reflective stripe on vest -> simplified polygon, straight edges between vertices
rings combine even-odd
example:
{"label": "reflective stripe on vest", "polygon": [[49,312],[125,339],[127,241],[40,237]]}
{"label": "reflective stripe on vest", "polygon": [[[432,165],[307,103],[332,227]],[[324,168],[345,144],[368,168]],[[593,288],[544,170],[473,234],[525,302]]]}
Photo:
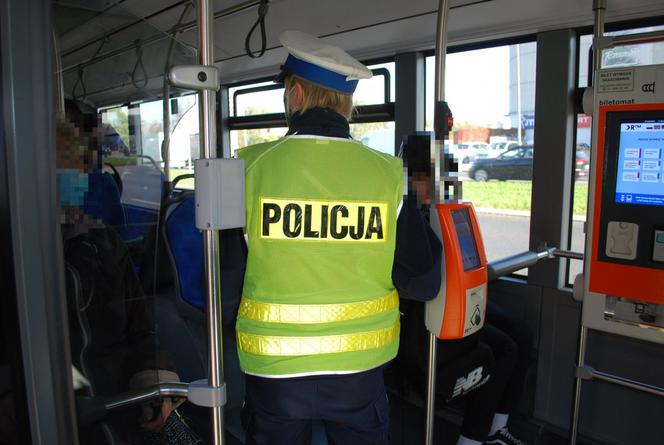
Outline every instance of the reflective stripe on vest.
{"label": "reflective stripe on vest", "polygon": [[278,304],[259,302],[243,296],[238,315],[245,318],[270,323],[324,323],[351,320],[381,313],[398,308],[399,303],[397,291],[393,291],[384,297],[351,303],[339,304],[304,305],[288,304]]}
{"label": "reflective stripe on vest", "polygon": [[387,328],[366,332],[331,336],[303,337],[264,336],[239,332],[237,338],[238,344],[242,351],[257,355],[284,356],[295,356],[352,352],[381,348],[396,340],[399,334],[399,321],[397,320],[393,325]]}

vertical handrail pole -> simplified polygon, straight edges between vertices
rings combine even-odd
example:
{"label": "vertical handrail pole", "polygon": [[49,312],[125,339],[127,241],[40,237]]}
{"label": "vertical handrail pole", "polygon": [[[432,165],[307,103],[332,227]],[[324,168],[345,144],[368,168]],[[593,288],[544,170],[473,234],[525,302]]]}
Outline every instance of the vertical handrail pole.
{"label": "vertical handrail pole", "polygon": [[432,445],[433,441],[435,412],[435,400],[436,380],[437,370],[436,366],[437,358],[437,338],[433,333],[429,332],[429,348],[428,361],[427,390],[426,413],[426,432],[425,441],[426,445]]}
{"label": "vertical handrail pole", "polygon": [[169,192],[171,180],[170,175],[170,140],[171,124],[170,117],[171,113],[170,100],[170,84],[168,81],[167,75],[165,73],[163,84],[163,98],[162,105],[163,127],[164,138],[162,142],[161,151],[161,155],[163,162],[163,168],[165,177],[165,181],[169,184],[167,188]]}
{"label": "vertical handrail pole", "polygon": [[[219,232],[215,230],[203,230],[204,260],[205,266],[208,331],[209,385],[215,389],[224,386],[223,366],[222,313],[220,277],[219,242]],[[206,89],[199,92],[200,143],[201,151],[201,158],[206,159],[216,158],[216,138],[215,91]],[[213,50],[213,0],[198,0],[197,20],[198,24],[199,64],[205,66],[214,65]],[[212,432],[213,444],[220,445],[224,444],[224,417],[223,406],[212,407]]]}
{"label": "vertical handrail pole", "polygon": [[[594,40],[604,37],[605,19],[607,4],[607,0],[594,0],[593,6],[594,16]],[[593,77],[601,67],[601,57],[602,53],[595,41],[593,45]]]}
{"label": "vertical handrail pole", "polygon": [[59,113],[64,114],[65,112],[64,89],[62,69],[62,60],[59,51],[58,39],[54,27],[52,30],[52,36],[54,52],[55,80],[55,99],[56,111]]}
{"label": "vertical handrail pole", "polygon": [[[449,0],[440,0],[438,10],[436,36],[435,69],[435,111],[434,122],[439,122],[444,117],[437,115],[443,111],[437,104],[445,101],[445,64],[447,48],[447,28],[449,12]],[[426,424],[425,441],[426,445],[433,445],[435,414],[435,401],[437,366],[437,336],[430,331],[429,339],[426,414]],[[442,203],[445,196],[444,189],[441,191],[441,185],[444,187],[444,180],[441,184],[441,162],[443,158],[444,141],[447,135],[436,132],[431,159],[432,163],[432,177],[434,185],[433,197],[435,203]],[[433,218],[437,217],[435,212],[431,212],[430,217]],[[442,176],[446,177],[449,173],[445,172]]]}
{"label": "vertical handrail pole", "polygon": [[[447,46],[447,27],[449,12],[449,0],[439,0],[439,5],[437,19],[435,58],[435,76],[434,123],[439,122],[442,117],[437,115],[443,111],[436,104],[445,100],[445,66]],[[435,203],[442,203],[444,198],[440,185],[441,179],[441,173],[440,168],[445,135],[436,132],[433,147],[433,152],[431,157],[432,165],[431,177],[434,178],[434,182],[435,188],[433,192]]]}
{"label": "vertical handrail pole", "polygon": [[445,70],[446,62],[447,40],[447,27],[449,12],[449,0],[440,0],[437,19],[435,66],[435,99],[438,101],[445,101]]}
{"label": "vertical handrail pole", "polygon": [[570,432],[570,445],[575,445],[577,440],[581,391],[582,379],[578,372],[585,364],[585,353],[587,333],[587,327],[582,326],[580,333],[579,350],[578,352],[577,367],[575,371],[575,387],[572,417]]}
{"label": "vertical handrail pole", "polygon": [[[578,372],[585,364],[585,354],[587,339],[587,329],[584,325],[582,309],[580,336],[579,334],[579,344],[575,375],[574,397],[571,418],[569,441],[570,445],[575,445],[577,441],[580,411],[581,393],[583,380]],[[593,61],[592,84],[596,91],[598,73],[601,68],[601,60],[602,52],[598,44],[598,40],[604,37],[605,19],[607,4],[607,0],[593,0],[594,21],[593,44]],[[593,118],[593,137],[596,137],[597,133],[596,128],[597,120]]]}

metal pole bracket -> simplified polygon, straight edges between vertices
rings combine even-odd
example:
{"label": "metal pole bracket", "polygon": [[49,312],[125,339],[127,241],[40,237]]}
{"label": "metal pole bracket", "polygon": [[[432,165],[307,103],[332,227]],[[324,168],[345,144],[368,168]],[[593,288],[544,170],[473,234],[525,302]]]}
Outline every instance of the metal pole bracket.
{"label": "metal pole bracket", "polygon": [[593,43],[594,47],[598,50],[601,50],[609,48],[613,46],[614,46],[614,41],[613,37],[609,36],[604,36],[602,37],[596,37],[593,39]]}
{"label": "metal pole bracket", "polygon": [[591,367],[587,365],[583,365],[585,366],[577,366],[575,369],[575,377],[580,379],[583,380],[592,380],[595,374],[595,370]]}
{"label": "metal pole bracket", "polygon": [[215,66],[193,65],[179,65],[171,68],[168,73],[169,82],[174,86],[180,88],[200,91],[207,90],[218,91],[220,87],[220,76],[219,71]]}
{"label": "metal pole bracket", "polygon": [[220,387],[213,387],[209,386],[207,378],[193,382],[189,384],[188,400],[195,405],[206,407],[223,407],[227,401],[227,392],[225,383]]}

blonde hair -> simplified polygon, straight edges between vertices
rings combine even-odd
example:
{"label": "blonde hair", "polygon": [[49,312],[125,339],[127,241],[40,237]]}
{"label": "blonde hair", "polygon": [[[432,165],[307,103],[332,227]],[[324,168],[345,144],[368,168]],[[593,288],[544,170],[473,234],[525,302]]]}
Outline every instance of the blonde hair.
{"label": "blonde hair", "polygon": [[286,76],[285,83],[286,92],[290,91],[296,82],[302,86],[303,90],[303,99],[300,108],[296,111],[303,113],[312,108],[319,107],[329,109],[338,113],[350,120],[353,110],[353,101],[352,94],[346,94],[331,90],[314,84],[310,82],[294,76]]}

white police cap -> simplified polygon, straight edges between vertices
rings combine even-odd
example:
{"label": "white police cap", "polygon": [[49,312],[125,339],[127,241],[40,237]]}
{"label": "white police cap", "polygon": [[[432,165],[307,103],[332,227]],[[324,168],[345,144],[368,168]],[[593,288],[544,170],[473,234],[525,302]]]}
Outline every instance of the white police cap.
{"label": "white police cap", "polygon": [[293,75],[323,87],[347,94],[352,94],[356,89],[359,79],[368,79],[372,77],[372,72],[365,66],[340,48],[326,44],[314,36],[298,31],[289,30],[284,32],[280,35],[280,41],[290,54],[282,67],[282,72],[275,80],[281,83],[286,75]]}

